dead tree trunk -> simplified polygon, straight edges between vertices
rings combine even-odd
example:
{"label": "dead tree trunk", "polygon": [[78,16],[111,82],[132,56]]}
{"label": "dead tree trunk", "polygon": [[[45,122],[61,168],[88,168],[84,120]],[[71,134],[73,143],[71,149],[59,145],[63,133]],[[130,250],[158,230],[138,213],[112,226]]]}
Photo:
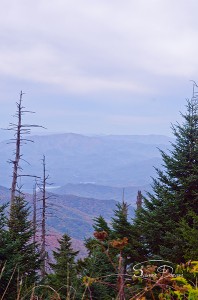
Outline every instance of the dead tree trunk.
{"label": "dead tree trunk", "polygon": [[44,128],[44,127],[37,125],[27,124],[23,124],[22,120],[22,116],[27,113],[35,113],[24,109],[26,108],[22,106],[22,103],[23,93],[21,90],[19,100],[16,104],[17,108],[16,112],[14,116],[14,117],[18,118],[16,123],[10,123],[8,128],[6,129],[9,130],[14,131],[14,138],[10,140],[9,144],[10,143],[14,143],[15,145],[14,159],[9,162],[13,164],[12,180],[11,189],[11,194],[10,207],[11,209],[14,202],[15,196],[17,189],[17,181],[19,176],[25,176],[36,177],[38,176],[26,175],[22,175],[18,174],[20,169],[21,171],[20,162],[22,156],[21,151],[21,147],[23,143],[29,142],[33,142],[33,141],[23,136],[31,133],[31,128],[34,127],[40,127]]}
{"label": "dead tree trunk", "polygon": [[36,245],[36,241],[37,225],[37,200],[36,189],[36,185],[35,183],[33,190],[33,222],[32,220],[33,226],[33,244]]}
{"label": "dead tree trunk", "polygon": [[118,272],[118,299],[121,300],[125,300],[124,283],[124,260],[122,255],[122,251],[120,251],[119,259]]}
{"label": "dead tree trunk", "polygon": [[39,230],[41,234],[40,238],[41,242],[40,254],[41,262],[41,269],[40,267],[41,274],[41,278],[44,279],[47,274],[48,269],[49,269],[47,245],[47,238],[46,240],[47,234],[47,228],[46,223],[48,218],[50,214],[49,211],[52,205],[52,204],[48,203],[48,201],[52,196],[47,194],[46,189],[47,185],[48,186],[52,184],[48,182],[49,176],[46,171],[46,162],[45,155],[43,155],[42,163],[43,171],[42,179],[40,181],[37,185],[39,188],[41,195],[40,199],[41,203],[40,207],[41,211],[41,215],[40,226]]}
{"label": "dead tree trunk", "polygon": [[16,115],[18,119],[18,123],[17,125],[13,124],[12,125],[16,126],[16,147],[15,158],[16,159],[12,160],[13,166],[12,187],[11,185],[11,206],[12,206],[15,196],[16,189],[17,183],[18,173],[20,157],[21,157],[20,151],[21,147],[21,138],[22,120],[22,98],[23,94],[21,90],[19,102],[15,104],[17,105],[17,111]]}
{"label": "dead tree trunk", "polygon": [[48,177],[47,175],[46,177],[46,167],[45,156],[43,156],[43,161],[42,159],[43,165],[43,171],[42,190],[42,212],[41,231],[41,262],[41,277],[42,279],[45,277],[46,273],[46,251],[46,210],[47,206],[46,201],[47,200],[46,195],[46,185]]}

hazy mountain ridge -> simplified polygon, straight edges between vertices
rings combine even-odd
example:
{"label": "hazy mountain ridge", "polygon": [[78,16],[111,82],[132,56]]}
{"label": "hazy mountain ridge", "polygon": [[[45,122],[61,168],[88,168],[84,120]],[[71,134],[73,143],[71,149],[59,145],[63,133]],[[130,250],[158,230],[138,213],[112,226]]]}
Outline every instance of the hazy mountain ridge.
{"label": "hazy mountain ridge", "polygon": [[138,190],[141,190],[144,195],[146,191],[150,191],[150,185],[141,186],[125,187],[124,188],[107,186],[93,184],[91,183],[87,183],[75,184],[69,183],[65,185],[58,188],[53,189],[53,193],[60,194],[58,195],[70,194],[75,195],[81,197],[90,198],[103,199],[101,200],[111,199],[115,200],[119,202],[122,201],[124,195],[124,197],[125,201],[129,203],[133,206],[136,207],[136,202],[137,194]]}
{"label": "hazy mountain ridge", "polygon": [[[155,176],[155,171],[153,167],[161,165],[161,156],[158,148],[165,150],[171,147],[169,142],[174,140],[168,137],[152,135],[146,136],[121,136],[117,135],[97,136],[88,136],[70,133],[61,134],[27,137],[35,141],[23,146],[21,150],[24,159],[30,163],[30,166],[22,161],[23,173],[42,176],[42,170],[41,159],[44,154],[46,157],[46,166],[52,182],[56,185],[64,185],[68,183],[84,183],[88,182],[100,185],[119,186],[132,186],[145,185],[151,182],[150,176]],[[5,186],[10,186],[10,176],[12,169],[7,163],[8,160],[13,158],[12,154],[14,149],[14,144],[9,144],[5,141],[0,143],[0,168],[4,170],[4,173],[0,173],[0,183]],[[31,187],[32,183],[30,179],[24,178],[23,180]]]}

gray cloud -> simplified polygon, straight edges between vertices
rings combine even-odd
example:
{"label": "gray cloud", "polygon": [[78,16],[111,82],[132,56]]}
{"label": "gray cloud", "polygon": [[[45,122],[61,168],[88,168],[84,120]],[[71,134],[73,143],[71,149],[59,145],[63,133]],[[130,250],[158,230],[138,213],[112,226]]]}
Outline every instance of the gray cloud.
{"label": "gray cloud", "polygon": [[[197,57],[198,47],[197,37],[198,31],[197,9],[198,5],[197,1],[171,0],[142,0],[136,1],[100,0],[38,0],[19,0],[15,1],[7,0],[2,0],[0,6],[0,36],[1,40],[0,49],[0,76],[6,81],[5,86],[12,84],[15,80],[30,90],[43,85],[43,90],[47,90],[62,97],[72,95],[76,97],[73,101],[84,101],[86,95],[98,103],[99,98],[92,96],[96,93],[103,94],[105,101],[112,104],[116,101],[128,103],[140,103],[141,107],[136,109],[140,113],[143,108],[141,104],[147,105],[153,97],[160,99],[161,95],[169,97],[169,90],[184,84],[188,85],[190,79],[196,79],[198,74],[198,61]],[[179,90],[174,101],[181,95]],[[41,101],[47,102],[46,95]],[[179,104],[175,109],[181,108]],[[169,105],[174,100],[170,99]],[[1,96],[0,101],[4,101]]]}

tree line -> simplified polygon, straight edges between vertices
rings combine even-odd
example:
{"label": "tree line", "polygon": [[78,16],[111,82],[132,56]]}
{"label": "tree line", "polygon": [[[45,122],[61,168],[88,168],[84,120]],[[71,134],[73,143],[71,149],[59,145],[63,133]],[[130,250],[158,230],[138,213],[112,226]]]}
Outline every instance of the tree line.
{"label": "tree line", "polygon": [[125,300],[140,299],[198,299],[198,292],[196,278],[198,271],[198,136],[198,98],[197,87],[194,82],[192,98],[186,101],[186,111],[182,116],[183,124],[172,125],[175,141],[167,152],[160,150],[163,162],[163,169],[156,169],[157,175],[152,184],[152,191],[144,196],[143,203],[136,210],[135,217],[131,221],[128,216],[128,205],[124,200],[118,204],[109,224],[101,215],[94,219],[93,236],[85,240],[85,245],[87,249],[87,257],[82,260],[78,260],[78,251],[73,250],[70,236],[65,233],[60,240],[58,248],[53,251],[53,261],[49,264],[51,272],[42,269],[46,257],[38,242],[34,237],[35,231],[35,224],[31,221],[29,204],[22,194],[14,194],[11,201],[10,213],[6,215],[6,205],[0,206],[0,261],[1,265],[0,282],[0,299],[55,299],[89,299],[108,300],[112,299]]}

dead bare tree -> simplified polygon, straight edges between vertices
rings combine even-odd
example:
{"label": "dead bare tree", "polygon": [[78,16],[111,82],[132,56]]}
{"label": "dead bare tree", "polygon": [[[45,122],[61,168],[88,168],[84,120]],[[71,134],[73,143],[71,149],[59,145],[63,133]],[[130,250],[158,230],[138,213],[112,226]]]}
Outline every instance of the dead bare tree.
{"label": "dead bare tree", "polygon": [[23,176],[27,176],[36,177],[38,176],[26,175],[20,175],[18,171],[23,169],[20,166],[20,160],[22,159],[21,148],[22,145],[27,143],[28,142],[34,142],[30,139],[28,139],[23,135],[27,135],[31,133],[31,128],[35,127],[37,128],[39,127],[44,128],[43,126],[31,124],[23,124],[22,119],[23,115],[27,113],[35,113],[32,111],[25,110],[25,108],[22,104],[22,101],[24,93],[21,90],[19,100],[16,104],[17,108],[16,112],[14,116],[14,117],[18,118],[16,123],[10,123],[8,128],[6,129],[9,130],[14,131],[14,138],[10,140],[9,144],[10,143],[14,143],[15,145],[14,158],[15,159],[8,161],[13,164],[12,180],[11,189],[11,196],[10,207],[12,207],[17,189],[17,183],[18,177]]}
{"label": "dead bare tree", "polygon": [[47,175],[46,177],[46,169],[45,156],[43,156],[43,180],[42,199],[42,219],[41,232],[42,230],[41,237],[41,257],[42,261],[41,276],[43,279],[46,274],[46,184],[48,177]]}
{"label": "dead bare tree", "polygon": [[47,196],[46,191],[46,186],[51,184],[48,181],[49,177],[50,176],[46,174],[46,166],[45,155],[43,155],[42,163],[43,167],[43,176],[40,184],[38,184],[41,194],[41,202],[42,200],[41,209],[42,213],[41,220],[41,249],[40,253],[41,257],[41,278],[44,279],[47,273],[47,262],[48,254],[46,248],[47,247],[46,238],[47,234],[46,233],[46,221],[48,216],[47,212],[48,204],[47,202],[50,197],[51,196]]}
{"label": "dead bare tree", "polygon": [[33,218],[32,222],[33,226],[33,243],[35,246],[36,242],[37,226],[37,199],[36,186],[36,182],[33,188]]}

